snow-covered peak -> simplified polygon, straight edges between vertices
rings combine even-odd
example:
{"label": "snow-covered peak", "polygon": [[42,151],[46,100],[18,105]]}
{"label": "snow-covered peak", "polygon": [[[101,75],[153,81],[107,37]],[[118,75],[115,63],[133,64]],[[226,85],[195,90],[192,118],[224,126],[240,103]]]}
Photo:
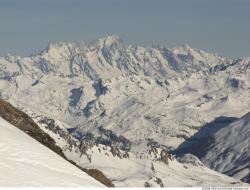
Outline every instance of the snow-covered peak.
{"label": "snow-covered peak", "polygon": [[72,46],[72,43],[60,42],[55,42],[57,43],[50,42],[46,48],[41,52],[47,52],[54,51],[62,49],[68,48]]}
{"label": "snow-covered peak", "polygon": [[100,38],[97,42],[101,44],[106,47],[109,47],[113,45],[120,45],[122,44],[122,40],[121,37],[120,37],[117,35],[110,35]]}
{"label": "snow-covered peak", "polygon": [[218,55],[214,53],[210,53],[203,50],[191,47],[189,44],[182,44],[184,45],[174,47],[172,48],[171,49],[172,52],[177,55],[188,55],[190,54],[194,56],[195,57],[197,56],[198,58],[198,55],[202,56],[203,54],[213,56],[218,56]]}
{"label": "snow-covered peak", "polygon": [[[37,55],[43,57],[47,57],[49,59],[60,59],[60,57],[65,56],[67,57],[69,55],[70,51],[74,46],[74,43],[56,42],[58,43],[49,43],[47,47],[39,54]],[[37,56],[33,56],[32,58],[36,57]]]}
{"label": "snow-covered peak", "polygon": [[[86,42],[81,41],[69,43],[70,42],[50,42],[47,47],[43,50],[41,54],[48,53],[53,54],[57,54],[64,51],[70,51],[73,53],[84,53],[84,51],[87,51],[93,49],[93,47],[96,49],[105,47],[106,48],[120,48],[118,47],[122,44],[122,40],[119,36],[115,35],[108,35],[110,36],[106,36],[94,41]],[[73,52],[77,50],[79,51],[77,52]]]}
{"label": "snow-covered peak", "polygon": [[190,47],[188,44],[184,44],[184,45],[172,48],[172,53],[180,57],[190,58],[194,60],[203,61],[209,61],[207,62],[217,59],[223,59],[223,58],[214,53],[209,53],[200,49]]}
{"label": "snow-covered peak", "polygon": [[189,55],[187,54],[191,51],[195,51],[187,44],[183,44],[185,45],[178,46],[171,49],[174,54],[179,55]]}
{"label": "snow-covered peak", "polygon": [[[11,56],[1,59],[0,64],[7,61],[8,62],[16,63],[16,69],[36,76],[39,71],[42,75],[51,73],[65,77],[82,77],[88,80],[96,80],[100,78],[110,79],[111,78],[131,74],[141,74],[155,78],[170,78],[174,76],[187,75],[196,72],[203,71],[207,71],[211,68],[226,61],[225,59],[214,54],[197,49],[191,48],[190,46],[186,45],[170,49],[163,47],[154,47],[128,46],[124,44],[119,36],[115,35],[110,35],[91,42],[81,42],[67,43],[65,42],[51,43],[39,54],[28,57],[23,57]],[[12,67],[9,72],[13,71]]]}

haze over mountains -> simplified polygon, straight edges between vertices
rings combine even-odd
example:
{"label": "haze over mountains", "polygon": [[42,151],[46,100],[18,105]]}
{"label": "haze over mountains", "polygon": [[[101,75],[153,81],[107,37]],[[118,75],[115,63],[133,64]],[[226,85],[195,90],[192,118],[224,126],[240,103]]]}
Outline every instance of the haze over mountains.
{"label": "haze over mountains", "polygon": [[[62,149],[66,157],[84,168],[96,168],[100,170],[117,186],[168,186],[230,185],[234,184],[239,185],[239,181],[208,169],[206,165],[216,170],[249,182],[249,166],[246,164],[250,155],[246,153],[249,149],[247,137],[249,129],[249,117],[245,116],[243,119],[231,124],[230,118],[235,117],[239,118],[250,111],[250,58],[231,59],[190,47],[186,45],[170,49],[165,47],[145,47],[125,45],[118,36],[108,36],[92,42],[62,43],[50,44],[41,53],[27,57],[13,56],[9,55],[0,58],[0,92],[1,98],[6,100],[25,112],[47,133],[53,138]],[[168,153],[192,153],[199,157],[204,164],[195,156],[188,154],[180,156],[176,159]],[[195,152],[189,151],[196,143],[201,141],[210,147],[200,145]],[[224,124],[218,127],[218,118],[224,118]],[[213,135],[213,142],[206,139]],[[231,163],[225,167],[225,159]],[[243,143],[240,136],[246,139]],[[202,131],[208,128],[206,131],[199,135]],[[219,175],[221,180],[217,182]]]}

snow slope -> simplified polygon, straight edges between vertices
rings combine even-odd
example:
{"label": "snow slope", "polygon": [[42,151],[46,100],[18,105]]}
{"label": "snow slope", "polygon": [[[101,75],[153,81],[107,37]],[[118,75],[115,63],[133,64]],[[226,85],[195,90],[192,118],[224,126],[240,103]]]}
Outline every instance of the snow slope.
{"label": "snow slope", "polygon": [[68,187],[75,187],[79,186],[84,187],[90,186],[91,187],[102,187],[103,185],[89,176],[85,173],[74,166],[47,148],[1,118],[0,119],[0,187]]}
{"label": "snow slope", "polygon": [[207,168],[197,160],[191,162],[188,155],[181,160],[182,163],[178,162],[174,157],[170,156],[164,162],[159,159],[161,154],[161,149],[156,149],[150,153],[146,153],[146,152],[139,157],[130,152],[124,155],[124,151],[117,155],[116,155],[110,151],[110,147],[99,145],[100,146],[95,146],[87,150],[86,154],[81,154],[77,151],[65,151],[66,156],[74,161],[79,165],[86,168],[97,168],[104,172],[104,173],[112,182],[117,187],[142,187],[146,186],[161,187],[190,187],[223,186],[249,186],[235,179],[219,173]]}
{"label": "snow slope", "polygon": [[250,173],[249,175],[250,167],[249,163],[250,159],[250,142],[249,138],[250,134],[250,112],[242,117],[234,121],[212,134],[210,134],[209,138],[208,143],[204,144],[205,143],[199,143],[199,145],[194,144],[196,147],[194,154],[198,154],[200,158],[206,165],[215,170],[226,174],[242,180],[248,182],[250,181]]}

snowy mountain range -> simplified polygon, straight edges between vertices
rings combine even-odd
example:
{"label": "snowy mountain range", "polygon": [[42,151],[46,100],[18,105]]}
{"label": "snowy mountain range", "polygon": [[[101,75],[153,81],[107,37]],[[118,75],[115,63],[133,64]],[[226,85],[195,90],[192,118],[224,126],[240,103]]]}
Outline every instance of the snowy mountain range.
{"label": "snowy mountain range", "polygon": [[[248,143],[239,143],[236,148],[231,148],[231,143],[237,142],[242,130],[231,130],[233,125],[223,125],[223,129],[219,130],[211,127],[211,135],[215,135],[215,141],[205,141],[212,144],[211,154],[198,154],[188,151],[200,140],[204,140],[208,137],[194,138],[218,118],[240,117],[249,112],[250,100],[250,58],[231,59],[197,49],[192,48],[187,45],[170,49],[165,47],[150,47],[132,46],[124,44],[118,36],[108,36],[89,43],[82,42],[49,44],[47,48],[40,53],[26,57],[8,55],[0,58],[0,96],[33,118],[42,130],[49,134],[63,150],[67,158],[72,160],[80,166],[86,168],[99,168],[117,186],[156,186],[169,185],[174,186],[227,185],[233,182],[216,184],[216,177],[201,177],[208,175],[221,175],[205,167],[203,163],[211,168],[249,182],[249,168],[246,164],[250,156],[243,152],[249,150]],[[230,162],[233,166],[223,167],[222,161],[226,151],[230,151]],[[199,157],[201,161],[193,155],[187,154],[176,159],[171,157],[169,153],[182,153],[185,148],[185,153],[192,153]],[[207,151],[206,147],[199,146],[198,152],[202,153]],[[234,138],[219,138],[229,132]],[[189,166],[182,166],[187,162],[196,163]],[[216,148],[221,151],[216,154],[212,148]],[[237,161],[240,154],[244,159]],[[238,146],[244,151],[237,152]],[[248,131],[247,124],[244,130]],[[127,170],[130,165],[132,170]]]}

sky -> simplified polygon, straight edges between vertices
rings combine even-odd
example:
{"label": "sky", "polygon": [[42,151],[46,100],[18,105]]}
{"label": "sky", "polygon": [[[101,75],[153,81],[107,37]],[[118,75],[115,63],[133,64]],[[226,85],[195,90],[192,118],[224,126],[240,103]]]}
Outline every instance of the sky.
{"label": "sky", "polygon": [[169,48],[185,44],[224,56],[237,58],[238,57],[250,57],[250,0],[0,0],[0,55],[4,55],[8,53],[14,54],[27,55],[41,51],[46,48],[49,42],[56,42],[60,41],[67,42],[83,41],[88,42],[104,36],[114,34],[120,36],[125,44],[135,44],[144,46],[159,45],[163,45]]}

